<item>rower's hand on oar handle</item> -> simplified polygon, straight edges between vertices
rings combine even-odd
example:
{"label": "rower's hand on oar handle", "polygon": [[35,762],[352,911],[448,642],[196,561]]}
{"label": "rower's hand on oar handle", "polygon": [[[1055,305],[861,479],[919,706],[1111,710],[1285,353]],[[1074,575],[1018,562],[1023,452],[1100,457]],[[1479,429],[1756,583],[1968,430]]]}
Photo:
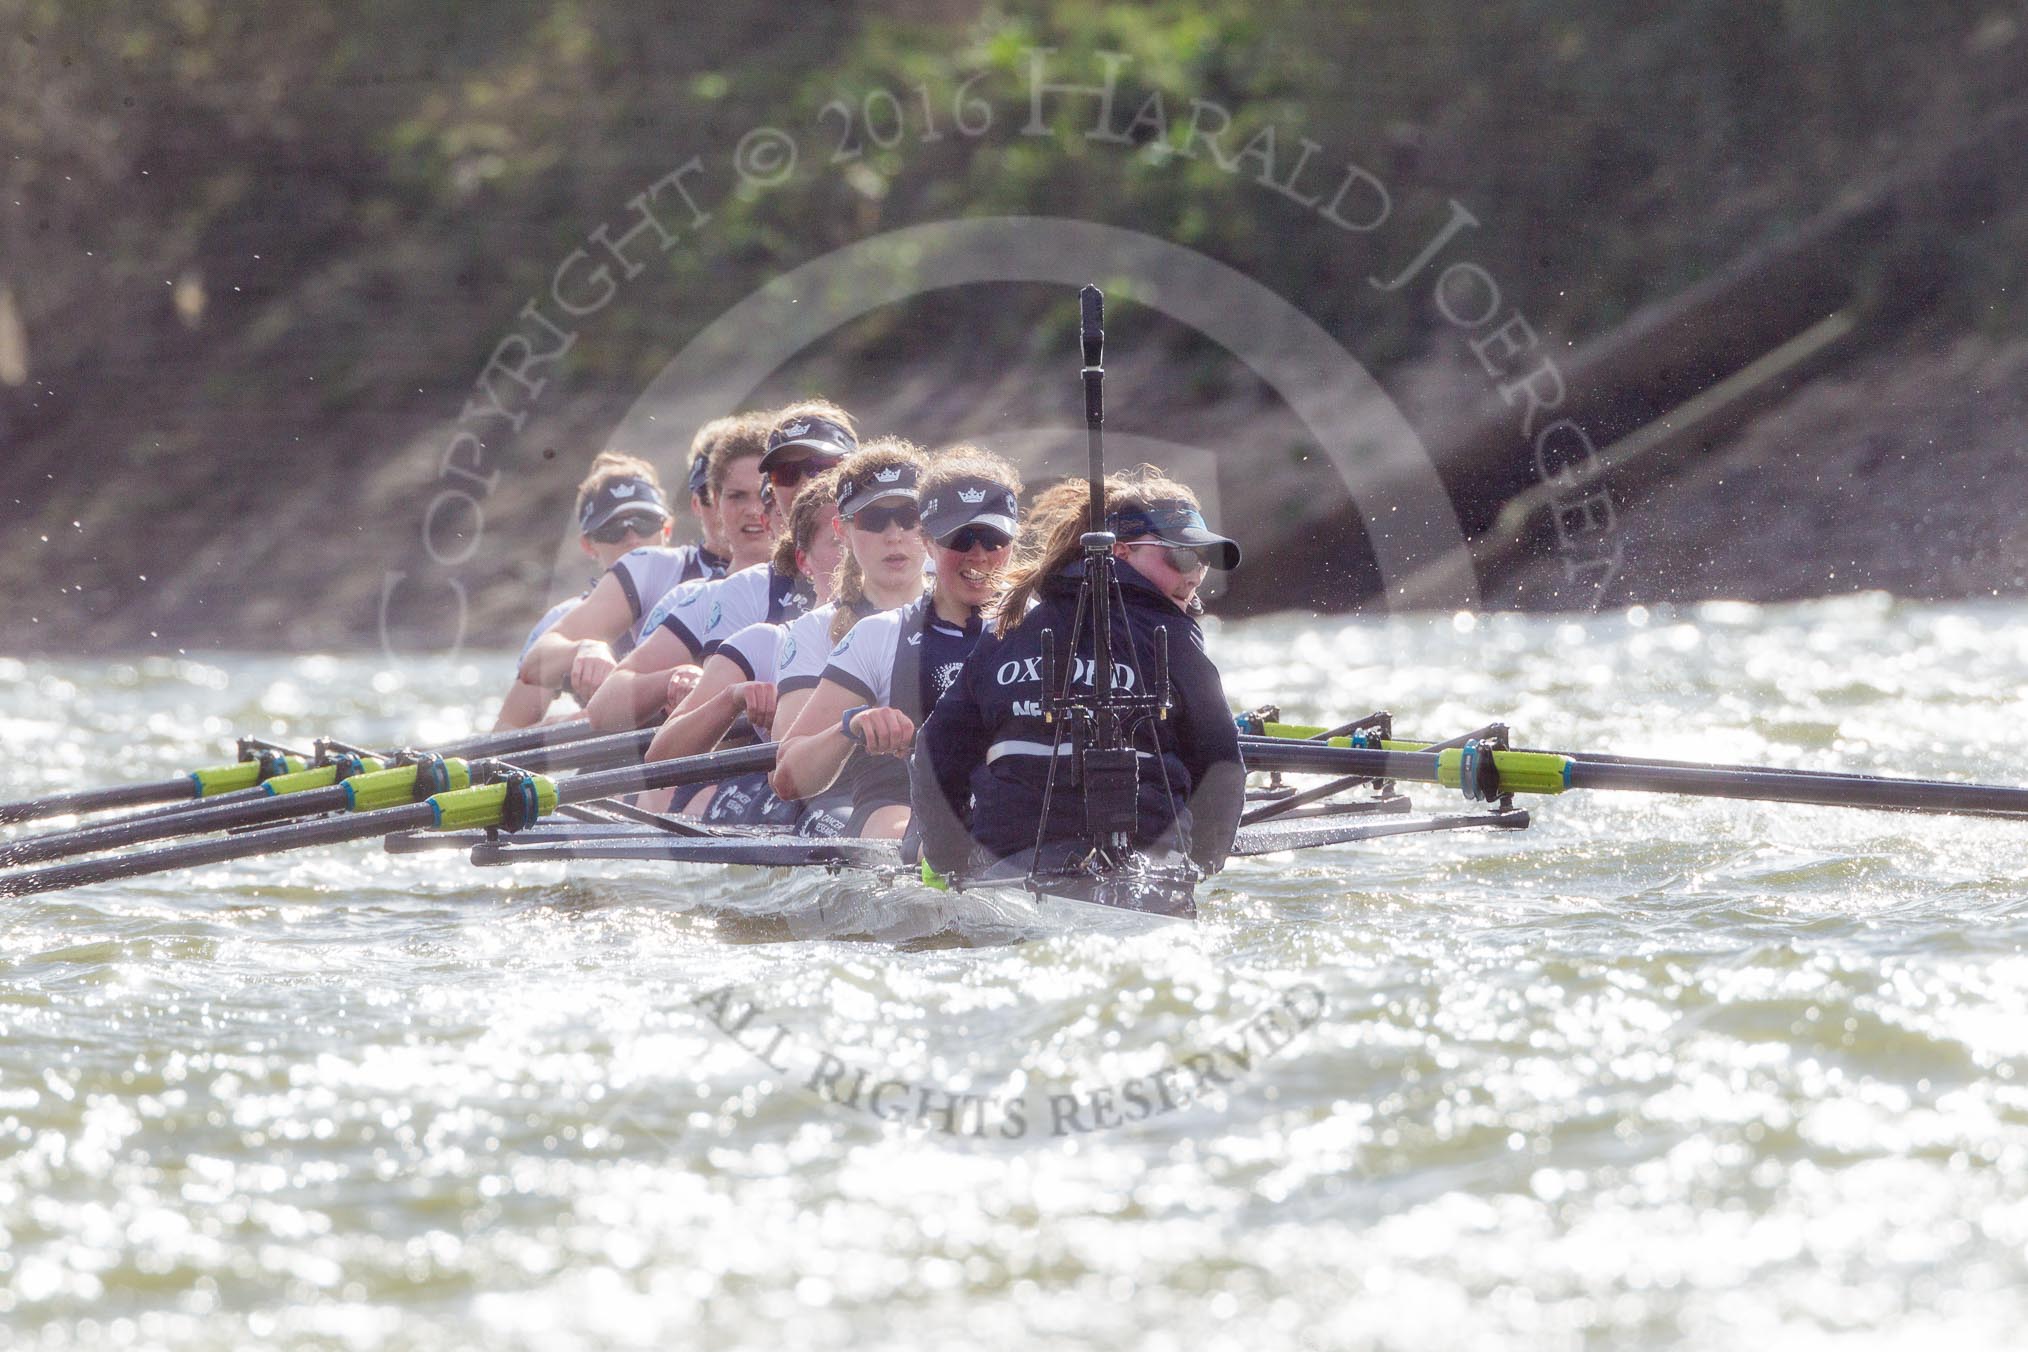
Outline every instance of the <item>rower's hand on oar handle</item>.
{"label": "rower's hand on oar handle", "polygon": [[678,708],[699,682],[702,673],[700,667],[694,664],[684,664],[671,669],[668,679],[664,707],[671,710]]}
{"label": "rower's hand on oar handle", "polygon": [[881,706],[860,710],[849,721],[849,735],[864,746],[868,754],[905,757],[912,749],[915,732],[915,724],[905,713],[891,707]]}
{"label": "rower's hand on oar handle", "polygon": [[773,682],[755,680],[729,686],[729,692],[752,726],[763,731],[771,728],[777,705],[777,688]]}
{"label": "rower's hand on oar handle", "polygon": [[609,644],[601,640],[585,639],[578,643],[571,667],[567,689],[582,703],[587,703],[616,668],[617,664]]}

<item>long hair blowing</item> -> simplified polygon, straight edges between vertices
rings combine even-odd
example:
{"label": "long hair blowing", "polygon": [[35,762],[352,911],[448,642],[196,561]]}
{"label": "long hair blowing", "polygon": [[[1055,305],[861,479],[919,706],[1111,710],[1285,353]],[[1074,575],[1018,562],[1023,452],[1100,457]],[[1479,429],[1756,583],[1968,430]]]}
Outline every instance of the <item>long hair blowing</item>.
{"label": "long hair blowing", "polygon": [[[928,459],[922,448],[898,436],[881,436],[862,443],[859,449],[824,476],[829,496],[835,499],[838,486],[848,478],[854,478],[868,471],[898,466],[912,467],[920,485],[925,476]],[[833,577],[833,601],[836,606],[832,622],[832,642],[840,640],[856,621],[865,601],[864,576],[848,536]],[[807,485],[797,500],[798,506],[815,488]]]}
{"label": "long hair blowing", "polygon": [[[1039,495],[1028,513],[995,617],[995,630],[1004,637],[1017,625],[1036,598],[1045,580],[1082,558],[1082,536],[1092,530],[1089,481],[1071,478],[1052,486]],[[1148,508],[1158,501],[1184,501],[1195,507],[1201,506],[1194,491],[1154,466],[1144,464],[1122,474],[1107,475],[1104,484],[1106,514]]]}

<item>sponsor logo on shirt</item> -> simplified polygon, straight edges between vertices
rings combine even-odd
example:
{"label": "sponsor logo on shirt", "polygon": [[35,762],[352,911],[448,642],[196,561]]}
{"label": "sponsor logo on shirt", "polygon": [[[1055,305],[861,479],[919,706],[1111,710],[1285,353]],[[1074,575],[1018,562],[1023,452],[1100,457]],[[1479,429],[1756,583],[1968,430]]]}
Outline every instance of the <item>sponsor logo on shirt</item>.
{"label": "sponsor logo on shirt", "polygon": [[785,668],[793,661],[797,648],[797,642],[792,634],[786,634],[782,640],[778,660],[778,668]]}
{"label": "sponsor logo on shirt", "polygon": [[705,628],[707,633],[719,627],[723,617],[722,603],[714,601],[709,611]]}
{"label": "sponsor logo on shirt", "polygon": [[649,612],[642,627],[642,633],[651,632],[661,626],[663,622],[674,610],[674,598],[665,595]]}
{"label": "sponsor logo on shirt", "polygon": [[711,805],[711,815],[718,818],[734,818],[744,813],[754,800],[752,794],[735,782],[726,782]]}
{"label": "sponsor logo on shirt", "polygon": [[678,590],[676,596],[676,605],[681,606],[687,606],[694,603],[701,595],[706,584],[701,580],[684,583]]}
{"label": "sponsor logo on shirt", "polygon": [[810,837],[829,838],[839,837],[843,835],[846,824],[827,811],[819,809],[811,809],[799,825],[799,833]]}
{"label": "sponsor logo on shirt", "polygon": [[939,697],[951,688],[962,672],[964,665],[963,660],[939,665],[933,672],[933,681]]}

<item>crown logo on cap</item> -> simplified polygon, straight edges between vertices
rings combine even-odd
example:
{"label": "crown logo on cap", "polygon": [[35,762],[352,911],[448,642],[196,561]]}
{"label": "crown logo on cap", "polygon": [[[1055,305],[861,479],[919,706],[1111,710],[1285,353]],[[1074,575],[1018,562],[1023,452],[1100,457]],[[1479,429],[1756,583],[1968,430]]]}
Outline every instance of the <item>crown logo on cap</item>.
{"label": "crown logo on cap", "polygon": [[782,428],[780,434],[786,438],[800,437],[808,433],[811,429],[811,423],[798,421]]}
{"label": "crown logo on cap", "polygon": [[976,505],[984,501],[986,494],[986,490],[982,488],[958,489],[958,495],[961,501],[968,505]]}
{"label": "crown logo on cap", "polygon": [[638,490],[635,485],[629,483],[613,484],[610,489],[611,495],[616,498],[632,498]]}
{"label": "crown logo on cap", "polygon": [[884,469],[875,471],[871,477],[877,481],[884,484],[896,483],[900,478],[902,470],[900,466],[894,466]]}

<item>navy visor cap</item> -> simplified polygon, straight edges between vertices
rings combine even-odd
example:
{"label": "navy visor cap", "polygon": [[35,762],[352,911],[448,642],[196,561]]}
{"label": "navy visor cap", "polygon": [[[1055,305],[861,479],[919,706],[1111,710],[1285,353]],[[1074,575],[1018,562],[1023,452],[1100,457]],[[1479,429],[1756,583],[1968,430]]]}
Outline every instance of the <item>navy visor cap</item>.
{"label": "navy visor cap", "polygon": [[918,501],[917,472],[912,465],[896,464],[846,474],[838,483],[838,512],[849,519],[864,507],[883,500],[898,499],[913,503]]}
{"label": "navy visor cap", "polygon": [[649,513],[668,521],[672,516],[660,492],[645,478],[626,476],[608,480],[585,503],[580,514],[579,530],[581,534],[589,534],[622,515],[634,513]]}
{"label": "navy visor cap", "polygon": [[766,451],[759,464],[759,470],[764,476],[774,467],[801,459],[815,458],[835,462],[857,450],[858,444],[853,434],[842,425],[821,417],[805,417],[780,424],[769,433]]}
{"label": "navy visor cap", "polygon": [[1004,486],[987,479],[966,477],[941,485],[935,495],[922,503],[923,524],[930,537],[941,542],[966,526],[977,525],[996,530],[1012,539],[1016,535],[1019,510],[1016,494]]}
{"label": "navy visor cap", "polygon": [[1171,544],[1199,547],[1209,565],[1225,571],[1237,569],[1242,553],[1236,542],[1212,532],[1198,509],[1183,501],[1162,501],[1150,504],[1146,509],[1134,509],[1114,513],[1107,519],[1109,527],[1121,541],[1152,538]]}
{"label": "navy visor cap", "polygon": [[708,454],[701,452],[692,457],[688,473],[688,492],[702,499],[709,499],[709,482],[710,458]]}

